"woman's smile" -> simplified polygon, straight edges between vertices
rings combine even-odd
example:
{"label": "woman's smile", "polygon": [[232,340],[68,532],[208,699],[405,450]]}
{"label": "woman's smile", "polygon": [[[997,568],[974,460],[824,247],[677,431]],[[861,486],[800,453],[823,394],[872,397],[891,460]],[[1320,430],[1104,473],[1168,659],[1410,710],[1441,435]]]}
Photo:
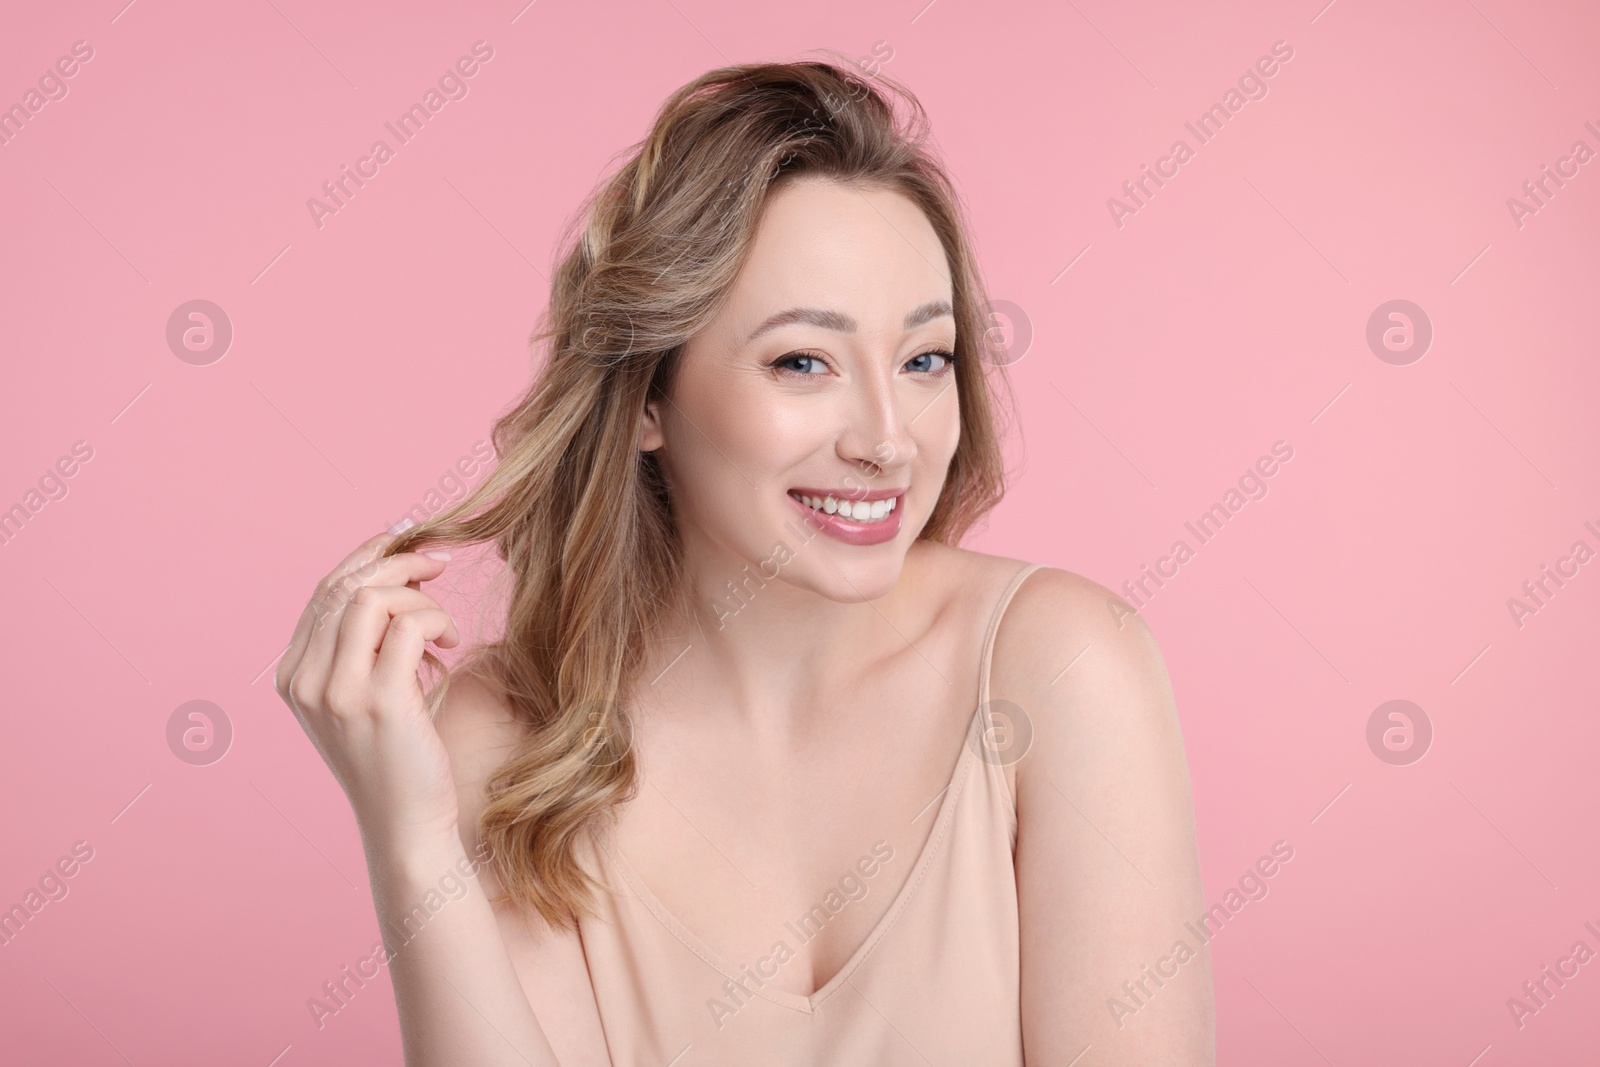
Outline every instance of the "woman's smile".
{"label": "woman's smile", "polygon": [[905,489],[849,490],[828,490],[807,488],[789,490],[789,498],[804,511],[806,521],[815,528],[845,543],[855,545],[875,545],[894,540],[900,530],[903,512],[899,505]]}

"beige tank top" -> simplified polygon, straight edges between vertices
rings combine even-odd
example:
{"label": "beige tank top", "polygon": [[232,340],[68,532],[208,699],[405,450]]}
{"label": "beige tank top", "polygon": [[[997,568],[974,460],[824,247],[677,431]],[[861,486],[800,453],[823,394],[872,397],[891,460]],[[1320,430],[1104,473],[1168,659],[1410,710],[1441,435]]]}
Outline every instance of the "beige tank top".
{"label": "beige tank top", "polygon": [[[1001,761],[980,740],[994,640],[1003,611],[1024,579],[1042,564],[1021,567],[1002,593],[988,621],[980,658],[980,706],[976,709],[930,832],[910,875],[884,916],[834,977],[808,997],[784,991],[762,980],[763,961],[741,965],[719,955],[664,907],[609,838],[584,851],[592,872],[615,891],[597,894],[598,916],[581,919],[579,933],[613,1067],[762,1067],[779,1064],[837,1067],[1022,1066],[1018,909],[1013,860],[1017,829],[1016,809]],[[792,947],[814,929],[789,923],[783,940]],[[782,961],[781,951],[764,966],[770,979]]]}

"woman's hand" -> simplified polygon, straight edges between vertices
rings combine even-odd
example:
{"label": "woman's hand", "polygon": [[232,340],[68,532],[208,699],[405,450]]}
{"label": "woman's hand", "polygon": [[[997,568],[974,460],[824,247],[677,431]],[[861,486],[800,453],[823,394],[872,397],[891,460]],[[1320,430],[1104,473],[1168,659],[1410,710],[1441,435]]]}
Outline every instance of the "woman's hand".
{"label": "woman's hand", "polygon": [[448,755],[431,721],[418,675],[426,641],[453,648],[461,641],[454,619],[420,588],[420,583],[438,577],[445,568],[444,560],[410,552],[379,558],[394,537],[386,532],[363,543],[317,585],[276,672],[274,684],[348,796],[366,841],[410,845],[458,839],[458,803]]}

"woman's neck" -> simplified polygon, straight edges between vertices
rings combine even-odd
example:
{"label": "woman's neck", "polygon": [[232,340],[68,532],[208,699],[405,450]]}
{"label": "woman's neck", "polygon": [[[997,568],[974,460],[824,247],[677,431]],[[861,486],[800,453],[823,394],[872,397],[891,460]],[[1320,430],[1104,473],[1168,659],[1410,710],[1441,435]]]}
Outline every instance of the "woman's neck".
{"label": "woman's neck", "polygon": [[[813,555],[811,571],[792,569],[777,559],[734,564],[705,554],[686,560],[680,596],[664,613],[649,643],[632,702],[643,711],[684,701],[717,707],[717,714],[770,718],[805,714],[806,706],[849,693],[853,680],[906,645],[905,631],[917,629],[925,592],[916,577],[923,554],[918,542],[908,554],[888,590],[863,590],[863,600],[840,601],[798,583],[803,574],[814,574],[817,556]],[[857,588],[845,577],[843,589]]]}

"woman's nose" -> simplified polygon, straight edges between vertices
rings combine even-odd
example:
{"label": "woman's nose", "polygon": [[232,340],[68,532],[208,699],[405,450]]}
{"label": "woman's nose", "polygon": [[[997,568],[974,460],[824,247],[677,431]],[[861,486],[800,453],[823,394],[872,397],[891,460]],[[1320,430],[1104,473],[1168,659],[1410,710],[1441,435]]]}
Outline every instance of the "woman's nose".
{"label": "woman's nose", "polygon": [[867,477],[877,477],[904,468],[916,456],[916,445],[911,433],[910,422],[917,412],[907,410],[911,398],[902,397],[893,379],[874,378],[860,383],[854,395],[836,446],[839,455],[859,467]]}

